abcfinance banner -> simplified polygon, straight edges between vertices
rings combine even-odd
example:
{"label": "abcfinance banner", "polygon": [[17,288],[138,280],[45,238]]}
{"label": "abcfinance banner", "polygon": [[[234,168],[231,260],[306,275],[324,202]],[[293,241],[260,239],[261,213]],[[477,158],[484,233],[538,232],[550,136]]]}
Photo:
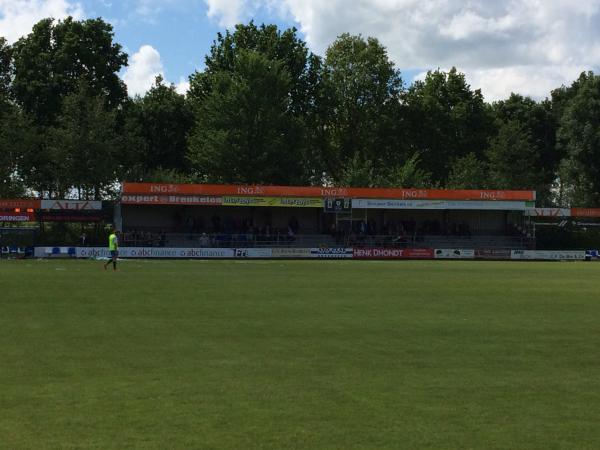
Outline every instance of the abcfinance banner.
{"label": "abcfinance banner", "polygon": [[[119,250],[119,257],[126,258],[204,258],[231,258],[235,257],[235,249],[227,248],[172,248],[150,247],[121,247]],[[110,257],[110,251],[105,247],[78,247],[75,255],[79,258],[102,257]]]}
{"label": "abcfinance banner", "polygon": [[353,253],[353,258],[358,259],[432,259],[434,256],[434,251],[431,249],[411,249],[389,248],[354,248]]}
{"label": "abcfinance banner", "polygon": [[230,197],[223,197],[222,202],[223,206],[239,206],[262,207],[289,207],[324,208],[324,200],[320,198],[268,197],[254,197],[232,196]]}
{"label": "abcfinance banner", "polygon": [[549,251],[541,250],[511,250],[511,259],[518,260],[585,260],[586,256],[586,251],[555,251],[547,250]]}

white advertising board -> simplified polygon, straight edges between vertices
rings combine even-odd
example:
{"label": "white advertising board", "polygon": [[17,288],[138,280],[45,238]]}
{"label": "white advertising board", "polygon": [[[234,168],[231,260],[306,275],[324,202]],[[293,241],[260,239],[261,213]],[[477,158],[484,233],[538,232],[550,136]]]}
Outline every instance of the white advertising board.
{"label": "white advertising board", "polygon": [[353,258],[353,248],[310,248],[310,258],[327,258],[338,259]]}
{"label": "white advertising board", "polygon": [[[172,248],[150,247],[121,247],[119,250],[119,257],[126,258],[233,258],[235,255],[234,249],[228,248]],[[102,257],[110,257],[110,251],[105,247],[78,247],[75,255],[79,258]]]}
{"label": "white advertising board", "polygon": [[518,260],[585,260],[586,255],[586,251],[574,251],[564,250],[566,251],[559,250],[555,251],[549,250],[511,250],[511,259]]}
{"label": "white advertising board", "polygon": [[475,249],[435,249],[434,254],[435,259],[475,259]]}
{"label": "white advertising board", "polygon": [[352,199],[352,207],[358,209],[412,209],[435,210],[515,210],[524,211],[527,207],[527,202],[523,201],[470,201],[448,200],[402,200],[370,199]]}
{"label": "white advertising board", "polygon": [[272,258],[311,258],[311,248],[272,248]]}
{"label": "white advertising board", "polygon": [[41,200],[41,209],[56,210],[81,211],[88,210],[102,210],[102,201],[69,200],[65,199],[59,200]]}
{"label": "white advertising board", "polygon": [[568,208],[528,208],[524,211],[526,216],[535,217],[571,217],[571,210]]}

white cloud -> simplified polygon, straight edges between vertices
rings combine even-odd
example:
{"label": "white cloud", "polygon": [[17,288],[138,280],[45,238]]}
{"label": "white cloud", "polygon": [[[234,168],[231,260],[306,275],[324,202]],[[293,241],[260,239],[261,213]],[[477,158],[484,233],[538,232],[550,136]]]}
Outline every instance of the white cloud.
{"label": "white cloud", "polygon": [[156,49],[149,45],[143,45],[138,51],[131,56],[129,66],[123,75],[123,79],[127,86],[128,90],[130,96],[143,95],[150,89],[158,75],[165,76],[160,54]]}
{"label": "white cloud", "polygon": [[229,26],[239,20],[244,20],[262,6],[296,22],[314,51],[323,54],[329,44],[343,32],[377,37],[388,49],[389,55],[401,69],[423,69],[456,66],[465,72],[474,87],[480,87],[488,99],[507,97],[512,90],[539,98],[548,95],[551,88],[570,83],[580,71],[600,67],[600,0],[469,0],[363,0],[258,0],[205,0],[209,7],[209,16]]}
{"label": "white cloud", "polygon": [[0,36],[4,37],[11,43],[30,33],[34,24],[44,18],[51,17],[57,19],[62,19],[72,15],[75,19],[80,19],[84,17],[84,12],[80,3],[63,0],[0,0]]}
{"label": "white cloud", "polygon": [[208,17],[218,20],[219,26],[230,28],[241,21],[246,19],[252,6],[251,2],[247,0],[204,0],[208,7]]}
{"label": "white cloud", "polygon": [[175,85],[176,89],[177,92],[182,95],[186,95],[190,87],[190,83],[188,79],[181,76],[179,82]]}

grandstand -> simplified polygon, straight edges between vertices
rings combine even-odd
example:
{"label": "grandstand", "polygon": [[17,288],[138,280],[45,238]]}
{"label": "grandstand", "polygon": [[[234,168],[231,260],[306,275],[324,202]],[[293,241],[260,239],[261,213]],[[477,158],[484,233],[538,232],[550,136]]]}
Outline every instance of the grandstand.
{"label": "grandstand", "polygon": [[339,246],[376,247],[485,248],[521,249],[535,246],[526,210],[534,206],[535,191],[449,190],[299,187],[215,185],[185,185],[142,183],[124,183],[117,221],[124,234],[122,243],[129,246],[206,247],[334,247]]}

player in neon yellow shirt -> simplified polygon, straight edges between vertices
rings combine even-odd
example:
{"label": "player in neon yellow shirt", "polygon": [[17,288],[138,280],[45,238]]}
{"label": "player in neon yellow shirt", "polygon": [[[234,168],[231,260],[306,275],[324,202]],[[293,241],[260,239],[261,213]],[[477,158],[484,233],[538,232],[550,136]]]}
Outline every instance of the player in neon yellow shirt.
{"label": "player in neon yellow shirt", "polygon": [[117,232],[113,226],[111,229],[111,233],[108,240],[109,246],[109,250],[111,254],[111,259],[104,264],[104,269],[106,270],[108,266],[112,261],[113,265],[113,270],[116,271],[117,269],[118,247],[119,247],[118,240]]}

